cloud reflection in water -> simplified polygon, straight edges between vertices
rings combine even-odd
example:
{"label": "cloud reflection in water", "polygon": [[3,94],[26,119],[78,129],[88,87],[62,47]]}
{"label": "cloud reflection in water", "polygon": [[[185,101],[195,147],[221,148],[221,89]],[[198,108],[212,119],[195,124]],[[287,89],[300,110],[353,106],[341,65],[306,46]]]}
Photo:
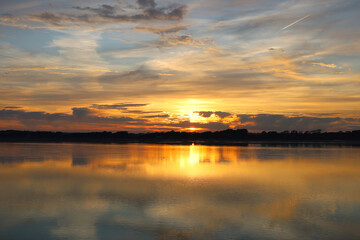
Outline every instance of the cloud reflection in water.
{"label": "cloud reflection in water", "polygon": [[282,239],[358,239],[360,235],[356,228],[360,224],[359,158],[360,148],[283,148],[248,146],[250,147],[154,145],[138,144],[116,145],[66,144],[7,144],[1,143],[0,157],[2,164],[0,170],[0,238],[61,239]]}

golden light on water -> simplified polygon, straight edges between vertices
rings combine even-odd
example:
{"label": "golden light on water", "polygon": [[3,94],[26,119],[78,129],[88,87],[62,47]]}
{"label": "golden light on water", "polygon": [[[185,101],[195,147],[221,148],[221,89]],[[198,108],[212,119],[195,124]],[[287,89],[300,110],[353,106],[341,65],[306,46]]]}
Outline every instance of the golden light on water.
{"label": "golden light on water", "polygon": [[[281,148],[247,146],[249,147],[226,146],[126,144],[128,145],[56,144],[3,144],[0,153],[3,161],[0,170],[0,209],[2,213],[10,212],[15,213],[22,229],[24,221],[30,217],[36,220],[40,210],[43,221],[47,215],[53,222],[56,218],[61,224],[53,226],[52,234],[75,234],[71,239],[96,239],[95,234],[96,223],[100,221],[102,225],[136,227],[143,226],[147,229],[159,223],[163,226],[174,227],[173,223],[180,224],[180,228],[190,230],[193,237],[200,232],[211,234],[219,230],[230,231],[226,226],[246,226],[250,229],[256,229],[255,236],[262,230],[261,237],[281,229],[281,235],[286,230],[285,237],[299,232],[292,232],[293,226],[287,227],[290,221],[310,222],[316,232],[319,226],[328,230],[345,231],[349,235],[349,229],[354,229],[356,222],[349,222],[347,216],[352,217],[358,206],[359,189],[357,185],[359,181],[359,148]],[[359,236],[357,231],[351,231],[352,236]],[[168,235],[162,239],[177,239]],[[307,226],[306,233],[310,232]]]}
{"label": "golden light on water", "polygon": [[[106,170],[107,173],[118,174],[121,169],[125,171],[120,173],[139,175],[161,176],[165,175],[169,177],[186,177],[190,172],[192,176],[234,176],[237,174],[253,178],[259,178],[270,179],[278,174],[285,175],[289,175],[289,179],[297,179],[297,175],[307,174],[314,175],[327,172],[342,170],[344,172],[358,171],[351,165],[359,163],[354,159],[348,158],[345,150],[341,151],[333,156],[343,159],[342,165],[338,165],[336,161],[331,164],[323,164],[319,158],[308,158],[304,161],[289,150],[283,149],[282,155],[265,156],[271,160],[266,161],[262,160],[262,150],[255,147],[217,146],[208,146],[192,144],[188,145],[144,145],[140,144],[120,145],[102,145],[100,150],[96,145],[82,144],[73,149],[69,149],[63,152],[61,160],[54,156],[48,157],[41,162],[26,161],[12,164],[24,168],[37,168],[43,166],[59,168],[77,168],[88,169],[92,171],[101,171]],[[12,147],[10,147],[2,154],[12,154]],[[313,150],[309,149],[309,154],[315,154],[318,150]],[[71,145],[64,144],[64,148]],[[51,149],[52,143],[47,146]],[[271,154],[271,149],[268,150]]]}
{"label": "golden light on water", "polygon": [[194,167],[194,165],[198,165],[200,161],[200,153],[198,145],[197,147],[193,142],[193,144],[189,146],[189,153],[188,157],[187,157],[180,159],[180,166],[181,168],[190,167]]}

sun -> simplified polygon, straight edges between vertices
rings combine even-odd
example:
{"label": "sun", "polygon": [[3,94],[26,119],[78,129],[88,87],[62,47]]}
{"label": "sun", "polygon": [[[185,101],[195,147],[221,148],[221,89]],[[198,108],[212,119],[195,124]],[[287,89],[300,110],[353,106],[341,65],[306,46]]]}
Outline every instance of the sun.
{"label": "sun", "polygon": [[210,130],[206,128],[194,127],[190,127],[186,128],[183,128],[179,131],[186,132],[197,132],[204,131],[208,131]]}
{"label": "sun", "polygon": [[201,130],[201,128],[191,127],[186,129],[189,130],[187,131],[193,132]]}

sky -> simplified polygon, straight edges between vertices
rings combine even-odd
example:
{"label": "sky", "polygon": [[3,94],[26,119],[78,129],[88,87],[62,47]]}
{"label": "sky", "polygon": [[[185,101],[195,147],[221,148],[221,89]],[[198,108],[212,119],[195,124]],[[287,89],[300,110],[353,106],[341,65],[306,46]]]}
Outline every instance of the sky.
{"label": "sky", "polygon": [[326,131],[360,130],[360,1],[354,0],[186,0],[179,1],[165,0],[12,0],[0,0],[0,129],[68,131],[121,131],[140,132],[163,131],[215,131],[229,129],[246,128],[251,131],[274,131],[294,130],[305,131],[319,129]]}

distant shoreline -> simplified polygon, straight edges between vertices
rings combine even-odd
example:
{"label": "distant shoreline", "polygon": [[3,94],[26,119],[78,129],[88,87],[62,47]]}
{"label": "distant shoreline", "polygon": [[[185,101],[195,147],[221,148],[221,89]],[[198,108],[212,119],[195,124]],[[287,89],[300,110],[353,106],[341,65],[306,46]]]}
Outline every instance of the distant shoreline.
{"label": "distant shoreline", "polygon": [[142,144],[165,145],[179,145],[188,146],[192,145],[213,146],[231,146],[246,147],[251,146],[274,147],[314,147],[318,148],[325,147],[360,147],[360,141],[351,141],[353,142],[345,141],[338,141],[316,142],[312,141],[304,142],[274,142],[276,141],[270,142],[253,141],[241,142],[220,142],[193,141],[173,142],[169,141],[157,142],[137,142],[133,141],[123,142],[111,142],[89,141],[8,141],[0,140],[0,144],[5,143],[11,143],[46,144],[100,144],[98,145],[105,144],[103,145],[112,144],[120,145],[133,144]]}
{"label": "distant shoreline", "polygon": [[275,145],[284,146],[315,145],[319,146],[323,145],[346,146],[360,146],[360,131],[338,132],[321,132],[320,130],[304,132],[291,131],[277,132],[272,131],[259,133],[250,133],[245,129],[232,130],[228,130],[213,132],[165,132],[143,133],[113,132],[98,132],[78,133],[58,132],[36,131],[28,131],[8,130],[0,131],[0,142],[48,143],[97,143],[101,144],[114,143],[120,144],[137,143],[160,144],[175,144],[188,145],[193,143],[203,145],[216,145],[245,146],[251,144],[255,144],[277,146]]}

